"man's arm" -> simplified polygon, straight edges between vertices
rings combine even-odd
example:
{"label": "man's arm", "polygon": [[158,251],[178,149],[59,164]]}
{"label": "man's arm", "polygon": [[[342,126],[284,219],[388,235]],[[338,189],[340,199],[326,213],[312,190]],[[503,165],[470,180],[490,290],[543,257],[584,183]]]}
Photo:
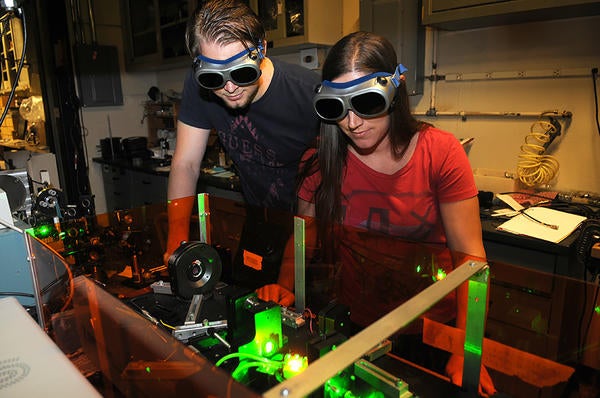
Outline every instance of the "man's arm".
{"label": "man's arm", "polygon": [[195,195],[197,182],[200,173],[201,163],[205,153],[210,132],[210,130],[193,127],[180,121],[177,124],[177,140],[175,149],[171,164],[168,187],[168,199],[176,199]]}
{"label": "man's arm", "polygon": [[196,128],[179,121],[177,125],[177,139],[175,151],[172,159],[168,185],[168,205],[169,227],[166,251],[163,256],[164,263],[168,263],[168,258],[181,242],[189,239],[189,225],[196,192],[197,181],[200,173],[201,163],[205,153],[209,136],[210,130]]}

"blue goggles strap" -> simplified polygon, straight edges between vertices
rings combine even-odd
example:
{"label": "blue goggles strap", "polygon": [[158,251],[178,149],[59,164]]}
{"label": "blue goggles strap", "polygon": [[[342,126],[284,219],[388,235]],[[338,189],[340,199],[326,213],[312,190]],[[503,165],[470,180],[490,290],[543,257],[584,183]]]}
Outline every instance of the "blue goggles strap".
{"label": "blue goggles strap", "polygon": [[395,87],[399,86],[401,81],[400,76],[409,70],[403,65],[399,64],[393,74],[385,72],[376,72],[347,82],[339,83],[332,82],[328,80],[324,80],[322,83],[323,86],[330,87],[336,89],[343,89],[355,86],[360,84],[371,79],[379,77],[392,77],[391,80]]}
{"label": "blue goggles strap", "polygon": [[206,57],[201,54],[198,55],[197,58],[202,61],[214,64],[223,65],[230,63],[244,56],[249,54],[253,51],[257,51],[259,59],[261,59],[264,57],[263,52],[263,46],[259,43],[257,47],[253,47],[245,49],[229,58],[224,60],[218,60]]}

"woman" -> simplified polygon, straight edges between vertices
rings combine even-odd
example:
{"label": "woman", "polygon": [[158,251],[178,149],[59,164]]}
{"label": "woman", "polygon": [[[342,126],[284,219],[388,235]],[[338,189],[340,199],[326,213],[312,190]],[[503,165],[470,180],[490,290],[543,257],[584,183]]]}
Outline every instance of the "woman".
{"label": "woman", "polygon": [[[315,219],[322,248],[334,251],[339,249],[331,239],[334,225],[364,228],[407,240],[431,244],[443,244],[453,251],[485,259],[476,186],[465,151],[453,135],[416,120],[411,114],[407,92],[402,74],[405,70],[397,61],[393,45],[383,37],[367,32],[356,32],[344,37],[331,48],[323,65],[322,74],[323,81],[313,101],[315,109],[322,120],[317,150],[306,156],[305,176],[298,194],[298,213]],[[446,366],[446,371],[456,385],[462,382],[462,357],[452,356]],[[456,309],[456,325],[464,329],[467,293],[466,286],[458,291],[458,305]],[[278,285],[293,291],[293,262],[283,262]],[[484,367],[481,377],[480,394],[492,394],[496,390]],[[272,299],[274,295],[260,294]]]}

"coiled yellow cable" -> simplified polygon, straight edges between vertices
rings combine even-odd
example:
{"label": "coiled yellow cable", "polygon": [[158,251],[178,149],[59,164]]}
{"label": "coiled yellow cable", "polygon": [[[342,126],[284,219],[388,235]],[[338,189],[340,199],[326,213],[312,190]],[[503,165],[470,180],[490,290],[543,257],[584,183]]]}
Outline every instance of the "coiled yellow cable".
{"label": "coiled yellow cable", "polygon": [[558,129],[551,123],[543,120],[539,120],[531,125],[530,132],[525,138],[525,143],[521,147],[521,153],[518,157],[517,172],[520,181],[526,186],[531,187],[545,185],[549,184],[557,175],[559,168],[559,161],[553,156],[544,154],[546,148],[544,145],[550,141],[552,134],[556,133]]}

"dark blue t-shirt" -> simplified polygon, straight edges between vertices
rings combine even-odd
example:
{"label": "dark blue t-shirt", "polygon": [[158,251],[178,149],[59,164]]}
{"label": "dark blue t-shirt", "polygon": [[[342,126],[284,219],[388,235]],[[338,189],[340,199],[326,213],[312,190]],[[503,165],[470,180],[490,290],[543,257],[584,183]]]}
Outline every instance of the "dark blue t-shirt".
{"label": "dark blue t-shirt", "polygon": [[217,96],[199,87],[190,71],[185,80],[181,106],[178,117],[183,123],[199,128],[216,130],[221,144],[233,162],[239,174],[242,192],[247,203],[254,206],[291,210],[295,201],[296,178],[301,157],[318,133],[319,121],[312,104],[316,86],[321,82],[318,74],[303,67],[272,59],[274,67],[274,74],[269,88],[261,98],[242,110],[233,110],[224,106]]}

